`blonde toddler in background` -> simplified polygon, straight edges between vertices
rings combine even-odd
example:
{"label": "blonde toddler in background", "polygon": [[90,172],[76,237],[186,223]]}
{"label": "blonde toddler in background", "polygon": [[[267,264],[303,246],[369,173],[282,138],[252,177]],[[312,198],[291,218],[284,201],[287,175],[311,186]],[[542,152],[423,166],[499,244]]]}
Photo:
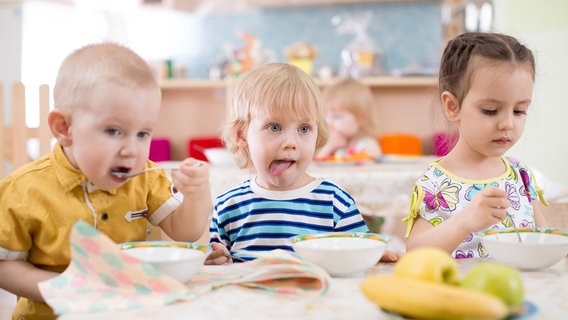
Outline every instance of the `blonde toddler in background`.
{"label": "blonde toddler in background", "polygon": [[351,155],[360,154],[365,154],[374,159],[381,154],[381,149],[378,142],[378,138],[375,111],[374,99],[371,90],[364,84],[356,80],[348,78],[340,81],[334,84],[324,91],[323,96],[323,104],[325,112],[325,118],[330,130],[328,143],[320,149],[317,154],[317,158],[325,159],[330,157],[347,158]]}

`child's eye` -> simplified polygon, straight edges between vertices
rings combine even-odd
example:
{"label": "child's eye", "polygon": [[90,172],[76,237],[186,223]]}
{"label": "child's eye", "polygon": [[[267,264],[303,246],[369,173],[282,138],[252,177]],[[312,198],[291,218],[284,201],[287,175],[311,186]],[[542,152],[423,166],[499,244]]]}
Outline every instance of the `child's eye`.
{"label": "child's eye", "polygon": [[311,129],[312,128],[308,125],[303,125],[299,127],[298,131],[301,133],[308,133]]}
{"label": "child's eye", "polygon": [[527,110],[514,110],[515,115],[527,115]]}
{"label": "child's eye", "polygon": [[486,109],[482,109],[482,113],[486,115],[493,115],[497,114],[497,110]]}
{"label": "child's eye", "polygon": [[142,139],[148,137],[150,137],[151,136],[149,132],[145,131],[140,131],[142,132],[138,132],[137,136]]}
{"label": "child's eye", "polygon": [[271,124],[266,128],[270,131],[273,132],[277,132],[281,130],[281,126],[277,124]]}
{"label": "child's eye", "polygon": [[115,136],[120,135],[121,131],[115,128],[107,128],[106,130],[105,128],[105,133],[109,134],[107,135]]}

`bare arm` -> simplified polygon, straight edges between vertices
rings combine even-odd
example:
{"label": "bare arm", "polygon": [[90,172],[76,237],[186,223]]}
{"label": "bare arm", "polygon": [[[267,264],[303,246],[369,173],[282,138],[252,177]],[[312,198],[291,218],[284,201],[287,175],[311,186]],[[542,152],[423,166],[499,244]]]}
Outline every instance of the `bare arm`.
{"label": "bare arm", "polygon": [[492,187],[488,187],[477,193],[467,208],[441,223],[435,226],[419,216],[415,221],[413,227],[407,241],[407,251],[420,247],[431,246],[438,247],[446,251],[451,252],[456,249],[459,245],[466,237],[470,233],[486,229],[504,219],[506,215],[506,210],[509,205],[505,191]]}
{"label": "bare arm", "polygon": [[365,144],[365,148],[363,151],[370,155],[371,157],[375,157],[380,155],[381,153],[381,149],[377,139],[376,139],[372,137],[368,137],[368,142],[367,140]]}
{"label": "bare arm", "polygon": [[189,158],[184,160],[179,170],[172,172],[172,178],[175,188],[184,195],[183,203],[171,214],[160,223],[160,226],[168,236],[175,240],[192,242],[198,240],[206,229],[209,217],[213,210],[210,187],[209,176],[209,168],[207,164],[195,166],[197,160]]}
{"label": "bare arm", "polygon": [[542,211],[543,209],[543,205],[540,201],[537,200],[533,201],[533,209],[536,227],[548,227],[548,224],[544,215]]}
{"label": "bare arm", "polygon": [[18,296],[25,297],[32,300],[44,302],[43,298],[40,293],[38,286],[39,282],[45,281],[55,277],[59,273],[43,270],[38,268],[26,261],[21,260],[9,261],[2,260],[0,263],[0,287]]}
{"label": "bare arm", "polygon": [[344,136],[340,135],[333,131],[330,131],[330,133],[328,141],[326,145],[325,145],[318,151],[317,156],[319,158],[324,158],[332,156],[337,150],[341,148],[345,148],[347,145],[347,140]]}

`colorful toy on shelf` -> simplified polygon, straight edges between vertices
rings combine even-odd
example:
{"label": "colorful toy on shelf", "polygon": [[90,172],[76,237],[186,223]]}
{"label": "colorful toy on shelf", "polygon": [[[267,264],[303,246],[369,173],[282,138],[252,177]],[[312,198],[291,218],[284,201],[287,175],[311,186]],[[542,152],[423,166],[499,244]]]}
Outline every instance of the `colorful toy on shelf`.
{"label": "colorful toy on shelf", "polygon": [[301,42],[297,42],[285,48],[284,55],[290,64],[294,65],[302,70],[309,75],[313,75],[313,60],[317,57],[318,53],[316,49],[308,43]]}
{"label": "colorful toy on shelf", "polygon": [[264,55],[262,49],[262,42],[259,38],[245,31],[238,31],[238,37],[245,41],[244,47],[234,49],[231,54],[230,61],[227,67],[227,74],[235,78],[239,77],[243,73],[255,66],[262,64],[264,61]]}
{"label": "colorful toy on shelf", "polygon": [[348,44],[341,52],[341,56],[343,63],[343,69],[340,75],[355,78],[367,76],[376,76],[382,74],[382,57],[379,49],[367,33],[367,28],[371,22],[373,14],[367,11],[365,14],[355,17],[345,14],[342,16],[333,16],[332,23],[336,28],[336,33],[341,34],[351,33],[355,35],[355,39]]}

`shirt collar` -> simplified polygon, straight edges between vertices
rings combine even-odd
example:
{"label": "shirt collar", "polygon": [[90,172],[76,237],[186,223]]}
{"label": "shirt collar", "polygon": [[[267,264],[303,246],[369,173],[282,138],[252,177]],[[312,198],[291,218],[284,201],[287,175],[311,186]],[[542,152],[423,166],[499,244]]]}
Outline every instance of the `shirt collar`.
{"label": "shirt collar", "polygon": [[[84,184],[87,186],[87,191],[90,193],[99,190],[93,184],[89,183],[85,175],[78,169],[73,166],[69,161],[63,150],[63,147],[58,143],[56,143],[53,148],[52,153],[54,161],[53,162],[54,167],[56,176],[59,182],[68,193],[75,188]],[[104,191],[110,194],[116,194],[116,190],[111,190],[109,191]]]}

